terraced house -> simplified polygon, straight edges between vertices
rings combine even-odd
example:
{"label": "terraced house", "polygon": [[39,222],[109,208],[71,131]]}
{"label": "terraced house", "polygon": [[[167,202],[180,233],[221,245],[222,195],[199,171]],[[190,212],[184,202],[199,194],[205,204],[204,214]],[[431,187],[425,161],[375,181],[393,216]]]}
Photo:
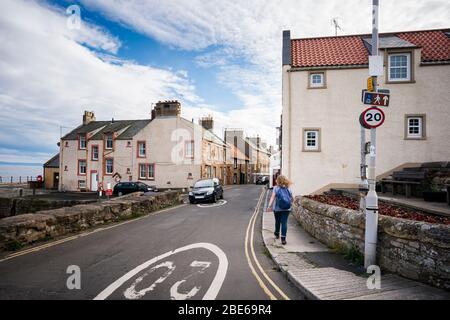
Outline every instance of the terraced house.
{"label": "terraced house", "polygon": [[157,102],[153,110],[151,119],[135,120],[124,120],[96,121],[94,113],[85,111],[81,125],[63,137],[60,142],[60,169],[59,190],[78,190],[97,191],[100,185],[106,188],[109,182],[112,186],[121,181],[141,181],[159,188],[184,188],[191,187],[196,180],[207,177],[216,177],[226,182],[226,152],[227,148],[223,140],[218,137],[211,131],[213,122],[212,118],[203,119],[206,127],[187,120],[181,117],[181,104],[177,101]]}
{"label": "terraced house", "polygon": [[[282,173],[288,175],[294,182],[293,189],[295,194],[308,194],[323,191],[332,187],[355,187],[359,184],[360,162],[360,125],[358,119],[364,109],[361,99],[361,91],[366,88],[368,74],[368,58],[371,48],[370,35],[358,35],[296,39],[291,39],[289,30],[283,32],[282,100]],[[391,91],[390,107],[384,108],[386,119],[383,125],[377,129],[377,180],[401,168],[426,162],[450,160],[450,95],[450,29],[432,30],[386,33],[380,35],[379,52],[384,58],[384,76],[378,78],[379,87]]]}

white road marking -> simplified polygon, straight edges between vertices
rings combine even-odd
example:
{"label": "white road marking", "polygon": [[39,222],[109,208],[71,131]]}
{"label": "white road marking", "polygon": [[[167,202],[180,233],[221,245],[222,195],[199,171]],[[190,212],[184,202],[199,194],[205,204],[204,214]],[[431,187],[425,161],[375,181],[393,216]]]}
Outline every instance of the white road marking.
{"label": "white road marking", "polygon": [[196,295],[201,288],[200,286],[192,288],[189,292],[185,294],[181,293],[178,292],[178,289],[179,285],[180,285],[186,281],[187,280],[182,280],[177,282],[171,287],[170,291],[170,295],[172,300],[186,300],[191,298]]}
{"label": "white road marking", "polygon": [[193,261],[190,266],[193,267],[201,268],[201,270],[191,274],[183,280],[177,282],[171,287],[170,291],[171,299],[174,300],[184,300],[189,299],[196,295],[200,290],[202,286],[195,287],[192,289],[187,293],[179,293],[178,290],[179,285],[180,285],[197,273],[201,273],[200,274],[204,273],[206,269],[210,267],[211,263],[212,262],[202,261]]}
{"label": "white road marking", "polygon": [[[129,288],[124,291],[124,296],[128,299],[134,300],[139,299],[146,295],[147,293],[152,291],[156,288],[157,284],[161,283],[165,280],[172,274],[175,269],[175,265],[171,261],[167,261],[158,265],[154,267],[143,275],[135,280],[133,284]],[[136,286],[147,276],[157,269],[162,268],[162,266],[169,269],[149,287],[138,291],[136,291]]]}
{"label": "white road marking", "polygon": [[218,200],[217,203],[209,204],[197,204],[198,207],[203,208],[208,208],[221,206],[226,204],[228,202],[225,200]]}
{"label": "white road marking", "polygon": [[[228,268],[228,260],[226,254],[216,245],[209,243],[198,243],[194,244],[191,244],[163,254],[149,260],[143,263],[127,273],[123,276],[111,284],[93,299],[96,300],[103,300],[107,298],[127,281],[140,272],[159,261],[175,254],[193,249],[201,248],[206,249],[214,253],[219,258],[219,263],[216,274],[209,288],[203,297],[203,300],[214,300],[217,296],[225,279]],[[205,261],[201,266],[205,267]]]}

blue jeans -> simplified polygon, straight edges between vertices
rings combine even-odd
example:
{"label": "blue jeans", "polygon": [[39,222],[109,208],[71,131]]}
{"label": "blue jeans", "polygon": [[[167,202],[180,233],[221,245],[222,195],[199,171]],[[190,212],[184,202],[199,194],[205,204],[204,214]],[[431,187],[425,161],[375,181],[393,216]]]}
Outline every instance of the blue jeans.
{"label": "blue jeans", "polygon": [[275,233],[274,231],[275,236],[279,236],[280,234],[280,225],[281,227],[281,238],[286,238],[287,228],[287,224],[288,218],[290,211],[276,211],[274,212],[275,220]]}

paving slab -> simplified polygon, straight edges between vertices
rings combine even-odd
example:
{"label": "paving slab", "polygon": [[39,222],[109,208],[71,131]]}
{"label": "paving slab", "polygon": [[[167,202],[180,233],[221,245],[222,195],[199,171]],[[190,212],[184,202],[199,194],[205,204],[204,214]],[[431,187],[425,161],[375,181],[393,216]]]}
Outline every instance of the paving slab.
{"label": "paving slab", "polygon": [[272,212],[262,212],[262,233],[264,242],[270,254],[278,267],[287,277],[308,299],[333,300],[450,300],[450,293],[427,285],[392,274],[381,274],[381,289],[368,289],[367,282],[369,275],[362,266],[355,265],[344,259],[342,255],[335,253],[326,246],[306,232],[291,215],[288,221],[287,244],[283,246],[280,241],[274,238],[274,226],[275,220]]}

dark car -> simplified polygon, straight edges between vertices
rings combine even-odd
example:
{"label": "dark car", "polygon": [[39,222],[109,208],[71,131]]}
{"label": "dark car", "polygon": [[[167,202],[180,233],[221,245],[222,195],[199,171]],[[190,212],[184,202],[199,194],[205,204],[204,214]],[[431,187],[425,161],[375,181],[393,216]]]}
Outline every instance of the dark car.
{"label": "dark car", "polygon": [[189,192],[189,200],[191,204],[198,202],[211,202],[215,203],[219,199],[223,199],[223,188],[219,180],[215,178],[211,179],[200,180],[195,183],[193,188],[191,192]]}
{"label": "dark car", "polygon": [[120,182],[114,186],[113,193],[115,195],[120,196],[128,194],[135,192],[143,192],[156,191],[156,188],[141,182]]}

